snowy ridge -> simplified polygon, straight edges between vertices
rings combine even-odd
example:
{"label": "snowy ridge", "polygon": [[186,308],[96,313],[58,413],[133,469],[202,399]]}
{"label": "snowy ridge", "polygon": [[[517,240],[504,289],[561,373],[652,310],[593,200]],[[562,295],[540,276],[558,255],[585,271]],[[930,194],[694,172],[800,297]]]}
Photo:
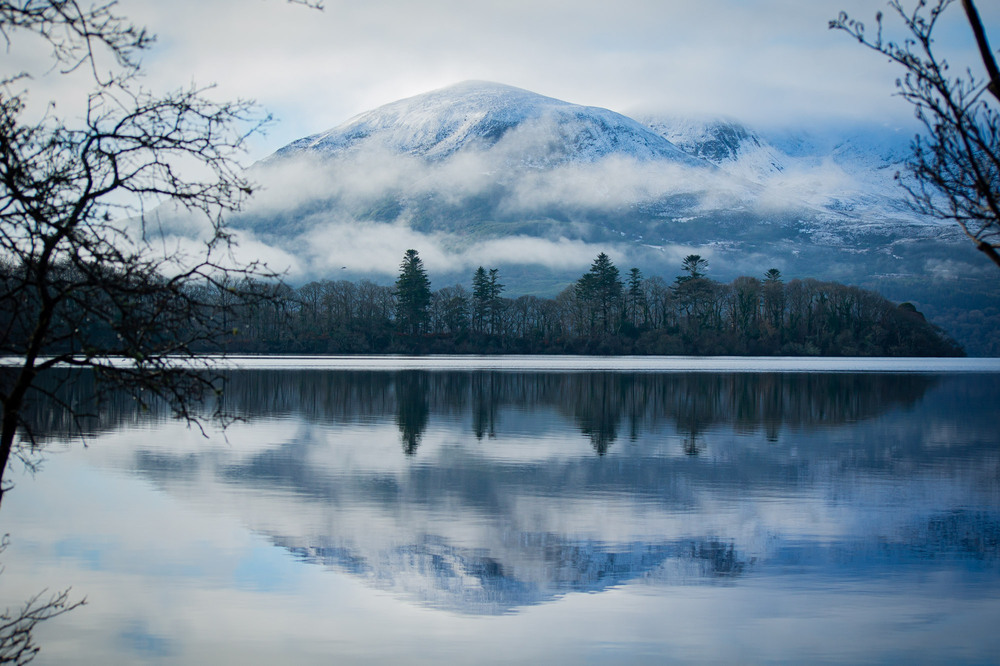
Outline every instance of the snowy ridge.
{"label": "snowy ridge", "polygon": [[731,174],[754,181],[763,176],[783,171],[787,167],[788,157],[758,134],[734,120],[725,119],[707,120],[668,116],[641,118],[646,125],[678,147],[691,155],[706,159]]}
{"label": "snowy ridge", "polygon": [[732,119],[708,119],[666,116],[652,116],[641,119],[652,129],[692,156],[707,159],[726,173],[774,192],[782,193],[789,202],[796,200],[818,212],[838,216],[855,213],[864,215],[863,224],[873,224],[903,216],[911,222],[922,223],[913,217],[905,201],[905,193],[897,181],[896,173],[906,173],[905,162],[909,154],[909,135],[903,129],[886,127],[842,128],[824,131],[808,130],[765,132],[750,128]]}
{"label": "snowy ridge", "polygon": [[[886,127],[824,132],[790,131],[767,134],[726,118],[643,117],[641,122],[607,109],[577,105],[507,85],[478,81],[468,81],[384,105],[359,115],[334,128],[293,142],[264,162],[272,164],[300,156],[314,156],[335,162],[373,154],[414,158],[443,165],[462,155],[476,157],[474,171],[496,174],[496,182],[509,183],[519,170],[542,171],[565,165],[589,165],[620,157],[641,164],[669,165],[689,169],[691,193],[727,192],[724,211],[760,205],[830,217],[830,224],[848,214],[858,225],[879,225],[902,216],[910,223],[924,224],[907,211],[904,193],[894,178],[909,150],[907,133]],[[682,219],[705,210],[662,209],[658,215]],[[642,185],[646,198],[678,195],[677,190],[659,194]],[[640,201],[621,201],[621,205],[634,205]]]}
{"label": "snowy ridge", "polygon": [[705,166],[701,160],[693,158],[661,136],[634,120],[610,110],[573,104],[502,84],[470,81],[395,102],[361,114],[333,129],[296,141],[277,152],[277,157],[305,151],[334,155],[374,145],[400,153],[440,160],[463,150],[486,150],[496,147],[517,148],[534,162],[592,161],[611,155],[624,155],[640,160],[666,159],[691,166]]}
{"label": "snowy ridge", "polygon": [[[824,132],[792,131],[764,134],[732,119],[661,116],[642,117],[641,122],[607,109],[577,105],[507,85],[478,81],[468,81],[384,105],[359,115],[330,130],[297,140],[276,152],[265,164],[280,163],[283,159],[309,155],[336,162],[374,154],[416,158],[442,165],[461,155],[475,156],[477,171],[496,174],[496,181],[509,183],[518,170],[545,170],[565,165],[589,165],[620,157],[641,164],[669,165],[687,168],[692,175],[688,186],[693,194],[712,190],[729,193],[724,206],[731,210],[762,203],[770,209],[802,210],[838,218],[848,213],[859,224],[877,224],[900,215],[917,224],[905,206],[904,193],[894,178],[909,150],[907,133],[889,128],[869,128]],[[696,210],[662,210],[659,215],[686,219]],[[678,195],[678,190],[657,193],[643,186],[647,198]],[[624,206],[640,201],[621,201]]]}

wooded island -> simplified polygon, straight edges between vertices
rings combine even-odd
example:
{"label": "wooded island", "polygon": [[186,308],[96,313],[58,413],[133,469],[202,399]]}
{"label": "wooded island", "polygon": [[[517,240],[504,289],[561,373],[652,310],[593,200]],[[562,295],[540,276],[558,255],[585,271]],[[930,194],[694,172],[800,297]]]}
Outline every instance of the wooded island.
{"label": "wooded island", "polygon": [[599,254],[588,271],[553,298],[528,295],[506,298],[499,269],[478,268],[472,277],[471,291],[460,284],[434,290],[417,250],[406,251],[394,286],[379,285],[370,281],[315,281],[299,287],[257,285],[274,293],[246,308],[227,308],[225,351],[250,353],[383,354],[574,354],[908,356],[963,356],[962,348],[909,304],[896,305],[876,293],[859,288],[809,279],[783,280],[779,270],[771,268],[760,278],[743,276],[725,285],[706,277],[707,261],[697,254],[685,257],[680,274],[670,282],[658,276],[646,277],[635,267],[623,278],[606,253]]}

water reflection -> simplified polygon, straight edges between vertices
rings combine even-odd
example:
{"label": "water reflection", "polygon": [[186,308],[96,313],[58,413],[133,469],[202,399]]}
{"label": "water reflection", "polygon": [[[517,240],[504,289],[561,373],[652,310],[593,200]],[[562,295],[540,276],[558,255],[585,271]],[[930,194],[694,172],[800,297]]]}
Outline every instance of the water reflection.
{"label": "water reflection", "polygon": [[[344,423],[393,416],[399,428],[404,453],[415,454],[431,415],[472,415],[472,431],[477,439],[496,437],[498,416],[506,409],[527,410],[551,407],[570,417],[582,433],[588,436],[596,453],[604,455],[626,429],[630,439],[671,422],[683,436],[685,453],[697,454],[702,433],[719,424],[730,424],[739,432],[765,431],[770,442],[778,440],[782,427],[795,429],[831,426],[873,418],[886,411],[913,406],[938,381],[935,375],[831,373],[740,373],[726,374],[694,373],[642,374],[609,372],[581,373],[436,372],[408,370],[395,372],[250,370],[228,373],[224,410],[248,418],[295,416],[314,422]],[[166,409],[140,414],[128,397],[111,394],[93,402],[93,379],[88,373],[52,373],[52,383],[84,417],[75,419],[45,398],[30,407],[28,419],[37,435],[61,437],[80,431],[91,434],[155,418],[166,418]]]}
{"label": "water reflection", "polygon": [[[1000,452],[989,406],[1000,398],[998,375],[935,376],[868,374],[706,374],[242,371],[230,374],[226,406],[248,420],[230,430],[227,441],[203,440],[160,415],[137,416],[126,402],[104,401],[86,427],[93,438],[117,432],[140,432],[122,446],[98,447],[114,467],[137,472],[161,489],[206,511],[229,511],[273,544],[307,562],[335,569],[411,602],[468,615],[502,615],[578,592],[598,592],[625,585],[661,590],[678,585],[739,585],[748,578],[800,575],[805,588],[819,580],[945,573],[958,581],[986,571],[989,590],[996,591],[1000,562]],[[38,431],[56,437],[70,425],[56,413],[40,409],[35,415]]]}
{"label": "water reflection", "polygon": [[415,454],[422,435],[427,426],[430,413],[428,398],[429,391],[427,374],[419,371],[406,371],[399,373],[397,379],[397,393],[398,399],[397,424],[400,430],[404,453],[411,455]]}
{"label": "water reflection", "polygon": [[686,452],[696,454],[701,433],[720,423],[732,424],[738,431],[754,432],[762,428],[772,442],[777,440],[782,426],[794,428],[829,426],[871,418],[892,408],[913,406],[936,381],[932,376],[868,374],[740,374],[524,373],[478,372],[474,373],[409,371],[384,373],[253,371],[235,373],[229,377],[228,408],[249,416],[295,414],[315,422],[345,422],[360,418],[378,418],[392,413],[398,421],[404,452],[415,453],[431,412],[443,415],[472,414],[472,431],[478,439],[496,436],[498,414],[508,409],[523,411],[551,407],[570,417],[598,454],[605,454],[626,428],[630,439],[671,422],[684,436]]}

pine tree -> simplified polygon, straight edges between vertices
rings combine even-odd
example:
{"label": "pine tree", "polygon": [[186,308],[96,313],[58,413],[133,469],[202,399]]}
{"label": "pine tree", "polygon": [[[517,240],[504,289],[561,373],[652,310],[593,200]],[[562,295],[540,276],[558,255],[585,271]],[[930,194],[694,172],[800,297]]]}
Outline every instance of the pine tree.
{"label": "pine tree", "polygon": [[472,328],[475,333],[483,333],[486,329],[486,323],[488,315],[489,291],[489,279],[486,271],[483,266],[479,266],[476,271],[473,277],[472,318]]}
{"label": "pine tree", "polygon": [[491,334],[496,335],[500,333],[501,325],[501,317],[503,309],[503,302],[500,295],[504,289],[504,285],[499,282],[499,270],[494,268],[489,271],[488,309],[489,315],[489,329]]}
{"label": "pine tree", "polygon": [[505,286],[499,281],[499,269],[493,268],[488,271],[480,265],[473,276],[473,291],[472,306],[473,328],[474,332],[485,333],[495,335],[500,332],[503,303],[501,296]]}
{"label": "pine tree", "polygon": [[575,293],[585,306],[588,314],[592,334],[597,327],[602,333],[610,332],[615,322],[616,315],[620,310],[622,301],[623,287],[619,277],[619,271],[603,251],[597,257],[591,266],[590,271],[579,279],[576,285]]}
{"label": "pine tree", "polygon": [[645,322],[648,307],[645,294],[643,287],[644,280],[640,269],[633,267],[630,271],[629,275],[626,307],[627,307],[626,317],[630,324],[636,327]]}
{"label": "pine tree", "polygon": [[699,279],[704,277],[708,266],[708,261],[697,254],[693,254],[685,257],[682,264],[682,268],[687,274],[676,278],[676,283],[682,283],[691,280]]}
{"label": "pine tree", "polygon": [[689,330],[698,331],[709,317],[709,305],[712,298],[714,283],[704,277],[709,262],[699,255],[693,254],[685,257],[682,263],[682,270],[686,273],[677,277],[672,288],[678,307],[679,314],[683,315]]}
{"label": "pine tree", "polygon": [[429,308],[431,300],[430,281],[416,250],[410,249],[405,252],[403,260],[400,265],[400,273],[395,284],[397,329],[401,332],[410,335],[417,335],[425,331],[429,318]]}
{"label": "pine tree", "polygon": [[771,268],[765,274],[763,293],[763,305],[765,321],[772,334],[780,334],[782,326],[786,304],[785,290],[780,271],[775,268]]}

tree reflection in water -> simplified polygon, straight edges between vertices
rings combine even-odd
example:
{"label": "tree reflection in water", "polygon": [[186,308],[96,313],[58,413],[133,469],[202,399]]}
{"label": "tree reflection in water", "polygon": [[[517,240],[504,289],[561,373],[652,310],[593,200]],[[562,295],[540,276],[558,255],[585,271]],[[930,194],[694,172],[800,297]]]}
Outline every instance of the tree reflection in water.
{"label": "tree reflection in water", "polygon": [[[499,416],[507,409],[524,412],[551,407],[572,418],[599,456],[606,454],[625,425],[630,439],[670,424],[681,437],[685,453],[697,455],[701,436],[707,430],[726,423],[738,432],[764,432],[769,441],[777,442],[783,429],[826,427],[873,418],[890,409],[914,405],[940,378],[934,375],[866,373],[635,373],[597,372],[551,373],[480,371],[474,372],[245,370],[228,373],[223,407],[227,412],[247,418],[297,416],[313,422],[349,422],[390,418],[398,424],[405,454],[415,455],[431,416],[469,413],[472,433],[477,439],[496,436]],[[125,395],[102,395],[93,400],[93,381],[87,372],[69,371],[52,379],[69,403],[85,415],[74,420],[67,411],[48,401],[30,403],[28,415],[35,438],[95,434],[141,420],[168,418],[167,409],[155,406],[149,413],[140,413]]]}
{"label": "tree reflection in water", "polygon": [[405,371],[398,374],[396,378],[396,392],[398,409],[396,419],[401,434],[403,450],[406,455],[414,455],[418,447],[423,433],[427,426],[430,413],[428,401],[428,374],[416,371]]}
{"label": "tree reflection in water", "polygon": [[[152,478],[165,492],[203,493],[208,508],[234,492],[243,521],[274,544],[306,561],[329,566],[421,604],[472,614],[493,614],[556,599],[569,592],[600,591],[627,583],[662,585],[690,582],[729,585],[768,565],[777,570],[789,562],[833,563],[834,574],[867,567],[919,567],[932,556],[978,557],[992,566],[1000,557],[996,508],[975,499],[989,496],[992,458],[980,456],[981,439],[968,446],[976,454],[966,459],[900,427],[931,431],[963,420],[943,401],[1000,395],[1000,377],[962,378],[913,374],[831,374],[434,372],[242,371],[231,373],[224,407],[252,421],[276,425],[245,448],[140,444],[121,452],[128,469]],[[167,413],[141,415],[113,396],[94,407],[95,417],[83,425],[92,435],[122,425],[149,424]],[[54,437],[73,428],[55,410],[38,409],[36,430]],[[937,498],[897,512],[883,511],[883,493]],[[833,529],[814,540],[813,521],[799,527],[801,506],[833,522]],[[938,471],[921,481],[913,469]]]}

